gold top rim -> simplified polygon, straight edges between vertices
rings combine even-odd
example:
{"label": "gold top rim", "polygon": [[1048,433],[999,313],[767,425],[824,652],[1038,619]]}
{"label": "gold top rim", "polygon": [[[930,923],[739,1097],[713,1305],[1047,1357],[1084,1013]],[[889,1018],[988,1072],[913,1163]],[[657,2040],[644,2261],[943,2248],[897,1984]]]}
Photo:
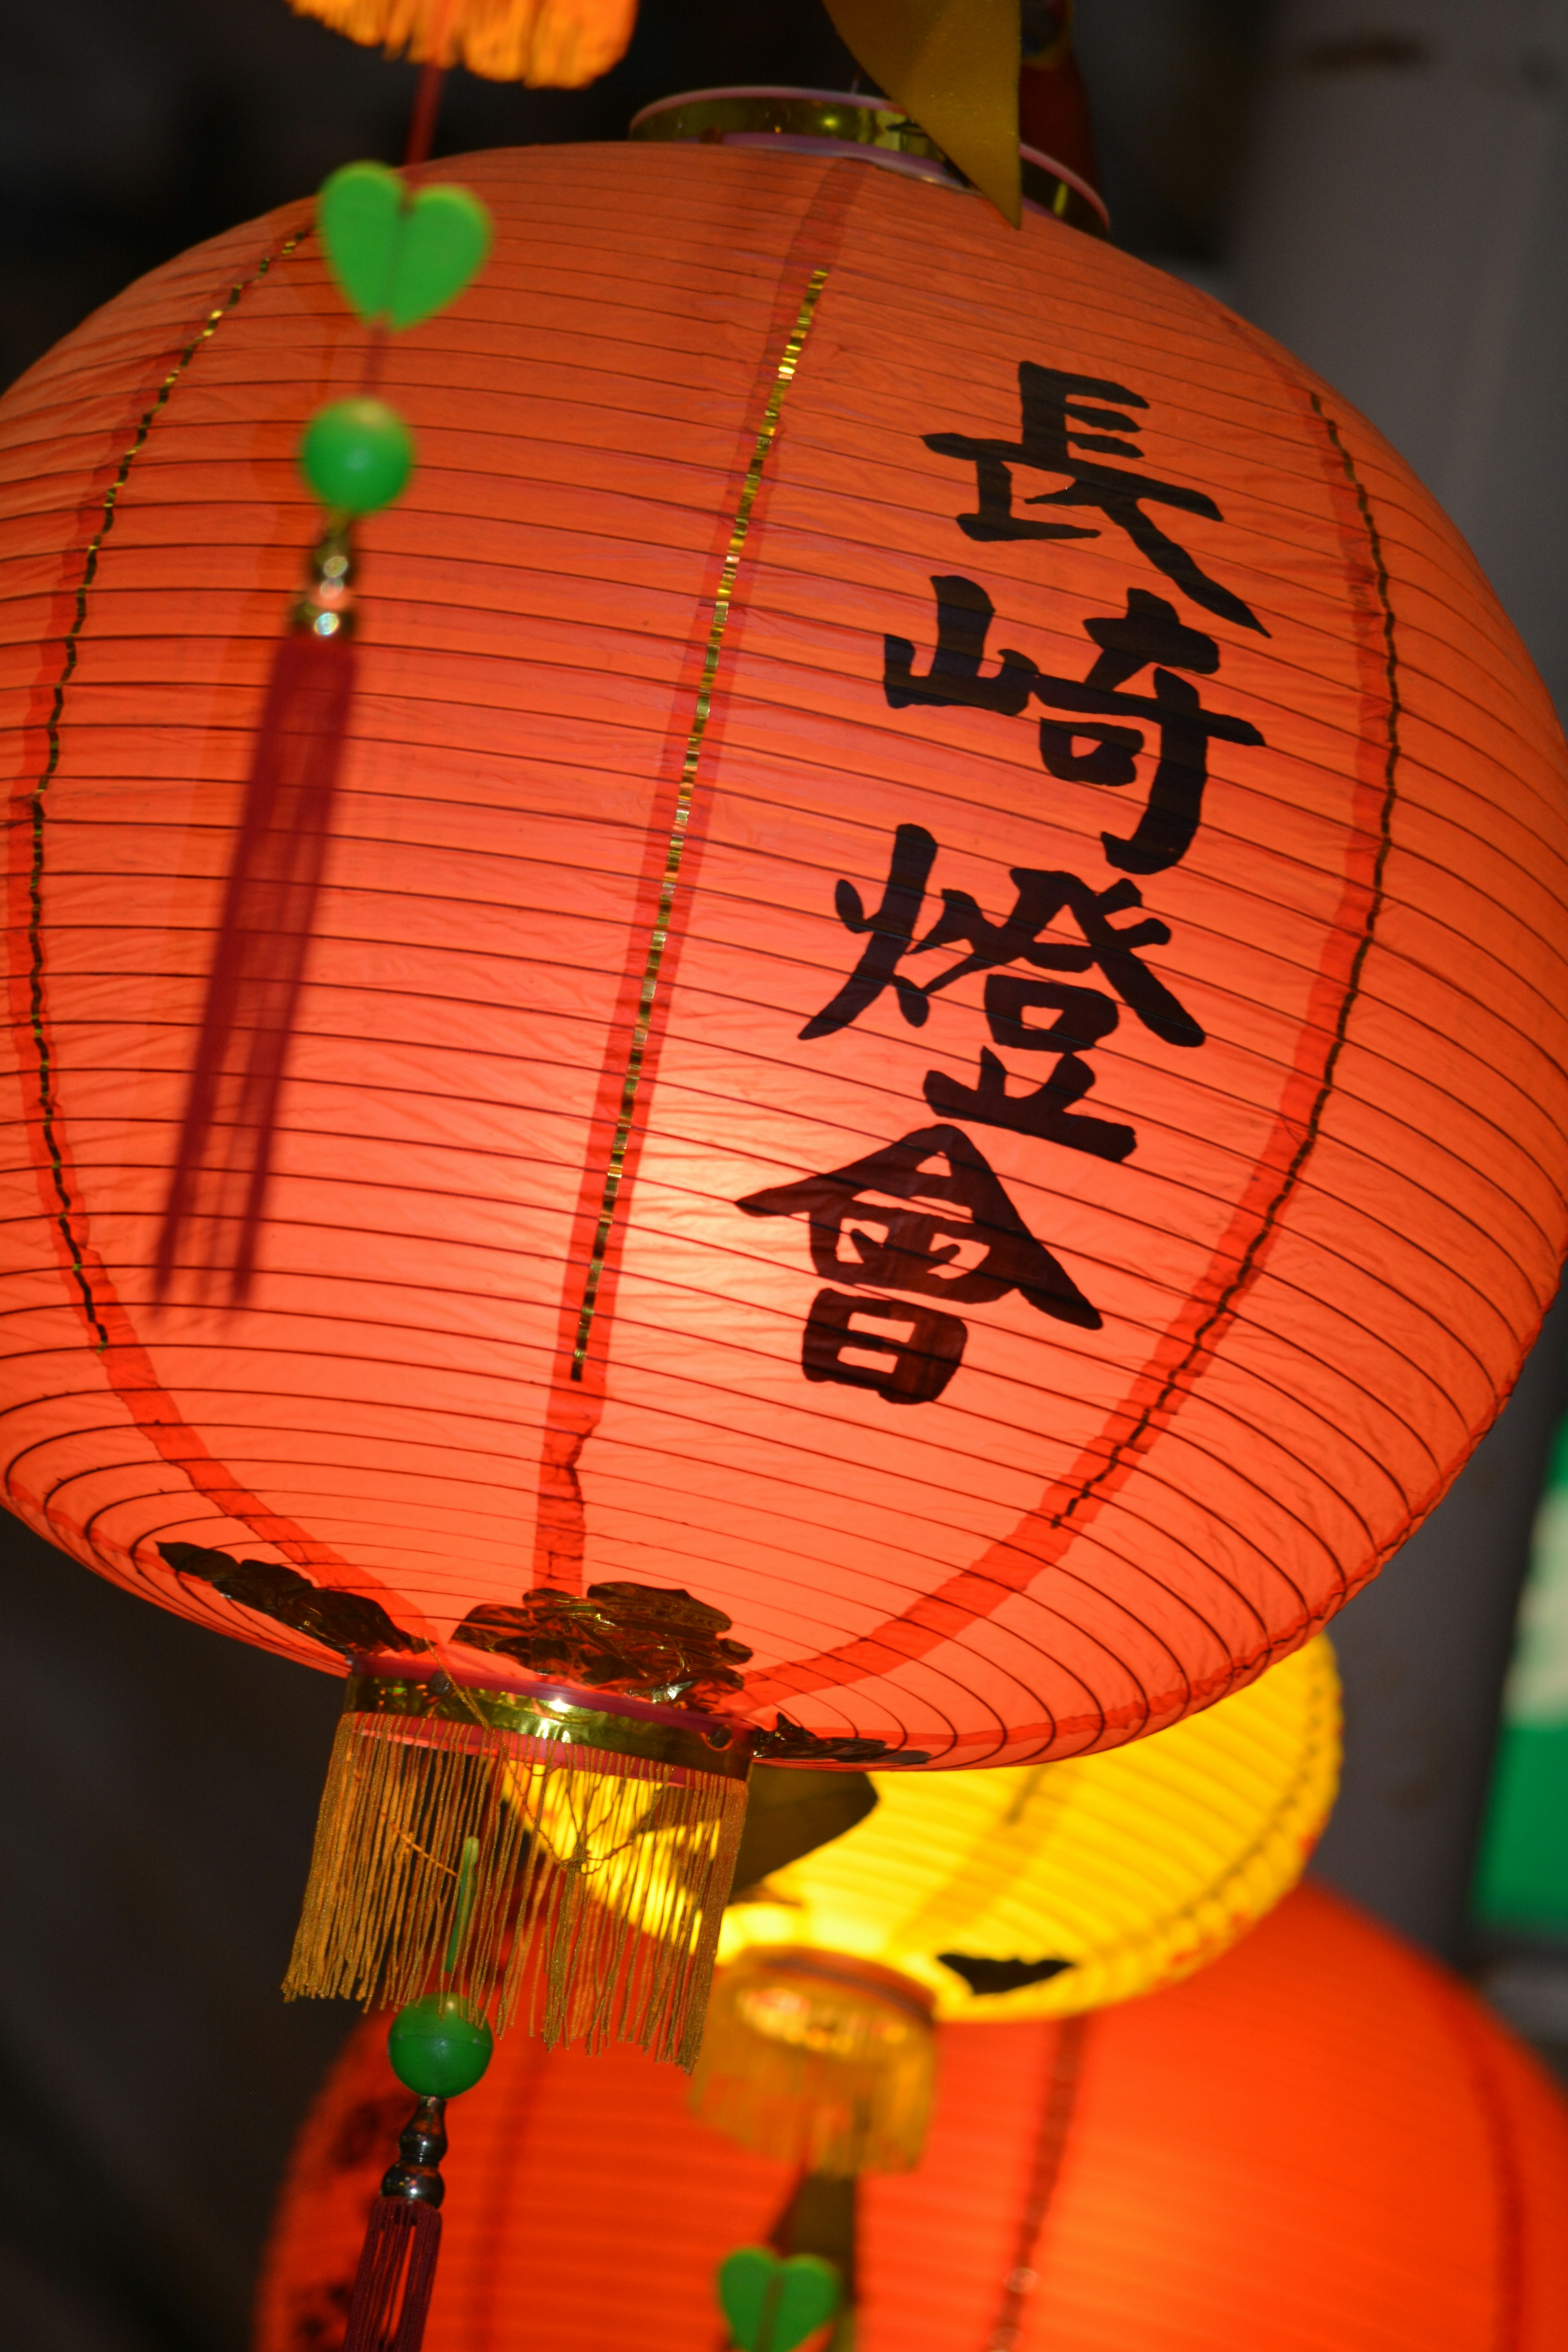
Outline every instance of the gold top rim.
{"label": "gold top rim", "polygon": [[[930,169],[920,173],[963,188],[969,184],[927,131],[886,100],[856,94],[757,86],[682,93],[652,104],[635,116],[627,133],[630,140],[721,144],[736,142],[757,145],[771,140],[810,144]],[[1109,215],[1100,196],[1065,166],[1038,151],[1021,146],[1021,178],[1025,202],[1101,239],[1109,236]]]}
{"label": "gold top rim", "polygon": [[604,1709],[585,1704],[574,1695],[544,1687],[531,1692],[457,1683],[445,1676],[432,1679],[352,1674],[346,1681],[344,1713],[450,1722],[550,1741],[563,1748],[596,1749],[744,1782],[751,1769],[751,1742],[746,1727],[693,1713],[689,1727],[659,1717]]}

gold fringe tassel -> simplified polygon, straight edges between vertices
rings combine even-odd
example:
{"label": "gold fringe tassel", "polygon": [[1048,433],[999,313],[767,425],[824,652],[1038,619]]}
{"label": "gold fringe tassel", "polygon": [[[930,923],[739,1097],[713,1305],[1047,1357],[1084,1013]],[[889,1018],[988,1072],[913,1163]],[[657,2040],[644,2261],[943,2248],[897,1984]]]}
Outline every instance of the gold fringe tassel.
{"label": "gold fringe tassel", "polygon": [[312,16],[360,44],[382,46],[389,54],[448,68],[459,63],[485,78],[523,81],[528,87],[580,88],[598,79],[617,62],[627,47],[636,19],[636,0],[289,0],[296,14]]}
{"label": "gold fringe tassel", "polygon": [[[746,1803],[744,1759],[708,1770],[655,1755],[629,1753],[497,1723],[355,1707],[353,1684],[324,1790],[303,1910],[284,1990],[286,1997],[346,1997],[396,2008],[436,1990],[454,1990],[500,2031],[518,2017],[550,2043],[583,2040],[591,2050],[625,2039],[689,2068],[694,2062]],[[701,1749],[699,1737],[654,1729],[654,1747]],[[610,1738],[628,1737],[627,1720],[594,1717]]]}
{"label": "gold fringe tassel", "polygon": [[713,1990],[690,2099],[699,2117],[754,2152],[810,2174],[839,2178],[913,2168],[923,2148],[934,2088],[935,2048],[931,1998],[922,1988],[889,1970],[847,1957],[779,1948],[746,1952],[721,1973]]}

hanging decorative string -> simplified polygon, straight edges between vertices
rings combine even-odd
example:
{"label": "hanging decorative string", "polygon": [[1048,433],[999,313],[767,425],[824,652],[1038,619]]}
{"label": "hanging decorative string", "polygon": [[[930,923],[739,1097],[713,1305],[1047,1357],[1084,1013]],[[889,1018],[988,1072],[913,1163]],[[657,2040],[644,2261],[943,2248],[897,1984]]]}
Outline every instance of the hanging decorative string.
{"label": "hanging decorative string", "polygon": [[353,698],[355,604],[353,525],[402,494],[416,463],[412,436],[397,412],[374,395],[385,337],[426,320],[465,289],[486,257],[491,235],[488,211],[463,188],[433,185],[413,192],[387,167],[367,163],[343,167],[324,184],[316,225],[340,289],[369,330],[361,393],[321,410],[300,442],[300,468],[326,510],[306,587],[275,656],[255,745],[157,1251],[156,1283],[161,1297],[185,1273],[200,1295],[214,1286],[241,1304],[249,1291],[271,1167],[279,1108],[320,901]]}
{"label": "hanging decorative string", "polygon": [[392,2023],[387,2053],[399,2080],[417,2094],[418,2105],[399,2142],[399,2162],[386,2172],[371,2211],[348,2310],[342,2352],[420,2352],[439,2252],[445,2185],[438,2168],[447,2150],[446,2100],[475,2086],[488,2069],[494,2044],[489,2030],[450,1989],[470,1926],[479,1851],[476,1840],[465,1840],[456,1876],[453,1924],[444,1957],[441,1990],[404,2009]]}

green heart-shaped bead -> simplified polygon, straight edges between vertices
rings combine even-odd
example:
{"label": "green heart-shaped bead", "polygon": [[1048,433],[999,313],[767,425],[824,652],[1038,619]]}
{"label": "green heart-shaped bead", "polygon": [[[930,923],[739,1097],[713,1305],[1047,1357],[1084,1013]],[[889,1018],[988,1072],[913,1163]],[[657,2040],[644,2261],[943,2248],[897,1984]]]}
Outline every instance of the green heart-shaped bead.
{"label": "green heart-shaped bead", "polygon": [[398,174],[379,163],[361,163],[344,166],[328,177],[318,196],[317,226],[329,265],[349,305],[364,320],[380,316],[388,309],[392,270],[401,236],[401,216],[405,191]]}
{"label": "green heart-shaped bead", "polygon": [[489,252],[491,237],[490,215],[480,202],[459,185],[444,184],[423,187],[416,194],[405,217],[402,247],[395,268],[389,310],[392,327],[402,330],[427,317],[464,290],[479,270]]}
{"label": "green heart-shaped bead", "polygon": [[489,251],[492,229],[487,208],[465,189],[447,184],[426,186],[410,194],[398,173],[377,163],[344,165],[326,181],[318,198],[318,226],[331,268],[345,299],[363,320],[383,320],[398,331],[426,320],[463,291],[479,269]]}
{"label": "green heart-shaped bead", "polygon": [[727,2256],[719,2270],[719,2299],[734,2344],[742,2352],[791,2352],[837,2313],[843,2294],[837,2268],[819,2256],[805,2254],[782,2259],[765,2248],[747,2246]]}

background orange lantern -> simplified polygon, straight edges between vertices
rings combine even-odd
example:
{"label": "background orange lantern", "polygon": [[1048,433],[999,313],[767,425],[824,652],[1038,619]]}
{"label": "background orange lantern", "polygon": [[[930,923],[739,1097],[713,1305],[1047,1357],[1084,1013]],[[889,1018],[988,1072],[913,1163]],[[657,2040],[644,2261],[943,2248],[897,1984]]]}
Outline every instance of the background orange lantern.
{"label": "background orange lantern", "polygon": [[[1181,1986],[1081,2020],[943,2028],[937,2109],[921,2168],[860,2184],[858,2341],[870,2352],[1005,2344],[1024,2352],[1552,2352],[1568,2332],[1568,2256],[1559,2221],[1568,2186],[1568,2111],[1542,2074],[1458,1983],[1335,1897],[1307,1886],[1209,1969]],[[512,2038],[453,2118],[453,2208],[426,2352],[502,2352],[525,2326],[563,2352],[599,2352],[634,2339],[658,2352],[719,2340],[713,2273],[732,2247],[766,2240],[793,2185],[784,2168],[737,2149],[689,2116],[678,2075],[625,2052],[592,2063]],[[330,2344],[388,2126],[405,2112],[373,2020],[357,2032],[302,2132],[281,2203],[258,2301],[256,2352]]]}
{"label": "background orange lantern", "polygon": [[[527,151],[469,160],[497,224],[495,257],[462,300],[389,349],[382,389],[411,420],[421,469],[362,534],[369,597],[336,847],[278,1139],[257,1285],[243,1311],[153,1294],[153,1251],[258,692],[307,541],[291,454],[302,421],[359,380],[362,343],[291,210],[173,263],[89,321],[0,407],[0,571],[19,648],[5,753],[13,784],[5,1493],[16,1510],[88,1562],[166,1604],[324,1667],[353,1658],[347,1754],[499,1755],[550,1706],[596,1706],[629,1819],[648,1775],[687,1806],[709,1919],[727,1866],[738,1757],[759,1727],[775,1756],[1022,1762],[1117,1744],[1215,1698],[1303,1642],[1435,1500],[1489,1421],[1538,1322],[1563,1244],[1562,738],[1518,644],[1463,548],[1405,468],[1353,415],[1266,341],[1191,291],[1039,214],[1011,233],[977,198],[870,163],[720,148]],[[316,1886],[311,1918],[346,1921],[345,1885],[380,1917],[420,1908],[387,1895],[362,1845]],[[373,1989],[382,1965],[360,1913],[295,1983]],[[505,1894],[480,1896],[475,1948],[498,1948]],[[431,1895],[414,1978],[450,1934]],[[379,1782],[353,1819],[367,1839],[386,1805]],[[463,1836],[429,1873],[451,1889]]]}

